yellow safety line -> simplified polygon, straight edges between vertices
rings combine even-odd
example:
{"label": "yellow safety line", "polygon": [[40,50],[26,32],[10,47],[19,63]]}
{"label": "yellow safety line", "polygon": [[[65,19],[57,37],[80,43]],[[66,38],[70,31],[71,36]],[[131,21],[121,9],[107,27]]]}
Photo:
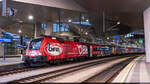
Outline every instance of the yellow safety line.
{"label": "yellow safety line", "polygon": [[139,56],[141,57],[136,58],[130,65],[127,71],[123,77],[121,81],[121,83],[125,82],[125,80],[127,77],[129,73],[133,66],[134,64],[135,66],[137,62],[136,61],[140,59],[140,58],[144,56]]}

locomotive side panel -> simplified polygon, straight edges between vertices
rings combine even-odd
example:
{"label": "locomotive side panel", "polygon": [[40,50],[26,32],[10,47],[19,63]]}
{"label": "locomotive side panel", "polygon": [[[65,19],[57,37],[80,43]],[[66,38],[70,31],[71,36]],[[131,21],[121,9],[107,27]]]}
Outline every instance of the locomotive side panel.
{"label": "locomotive side panel", "polygon": [[76,42],[76,47],[77,53],[78,51],[77,57],[83,57],[88,56],[88,46],[86,44],[78,42]]}
{"label": "locomotive side panel", "polygon": [[68,52],[67,53],[68,58],[77,57],[79,56],[78,49],[76,45],[78,44],[75,42],[69,41],[65,43],[69,45],[67,49]]}

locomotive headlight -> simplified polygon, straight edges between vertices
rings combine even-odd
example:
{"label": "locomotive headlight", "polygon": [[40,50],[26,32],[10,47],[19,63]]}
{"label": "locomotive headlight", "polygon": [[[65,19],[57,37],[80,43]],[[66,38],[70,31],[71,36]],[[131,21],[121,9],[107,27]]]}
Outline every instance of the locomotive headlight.
{"label": "locomotive headlight", "polygon": [[33,53],[30,53],[31,56],[35,56],[36,54],[32,52]]}
{"label": "locomotive headlight", "polygon": [[39,55],[42,55],[42,53],[39,53]]}

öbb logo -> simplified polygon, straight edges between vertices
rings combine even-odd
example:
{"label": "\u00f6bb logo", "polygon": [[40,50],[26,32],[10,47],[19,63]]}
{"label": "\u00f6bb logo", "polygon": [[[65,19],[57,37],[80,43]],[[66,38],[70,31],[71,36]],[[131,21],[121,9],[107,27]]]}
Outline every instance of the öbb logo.
{"label": "\u00f6bb logo", "polygon": [[62,49],[61,45],[57,43],[53,43],[53,44],[48,43],[47,46],[47,50],[50,55],[55,56],[60,55],[62,53]]}

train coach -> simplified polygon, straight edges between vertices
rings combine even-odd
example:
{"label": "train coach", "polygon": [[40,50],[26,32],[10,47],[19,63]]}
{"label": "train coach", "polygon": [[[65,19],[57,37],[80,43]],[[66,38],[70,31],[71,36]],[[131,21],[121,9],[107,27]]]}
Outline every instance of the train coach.
{"label": "train coach", "polygon": [[124,53],[121,53],[121,48],[117,47],[119,46],[104,45],[100,45],[84,43],[80,42],[70,41],[65,41],[62,39],[54,37],[56,38],[54,38],[49,36],[45,36],[42,38],[34,39],[31,41],[30,42],[27,48],[26,53],[23,58],[23,61],[27,64],[37,64],[39,65],[49,63],[54,63],[60,61],[71,60],[73,59],[78,60],[88,58],[101,57],[99,56],[113,55],[129,53],[133,53],[133,52],[129,52],[132,50],[130,49],[129,48],[127,53],[126,48],[122,48],[125,49]]}

